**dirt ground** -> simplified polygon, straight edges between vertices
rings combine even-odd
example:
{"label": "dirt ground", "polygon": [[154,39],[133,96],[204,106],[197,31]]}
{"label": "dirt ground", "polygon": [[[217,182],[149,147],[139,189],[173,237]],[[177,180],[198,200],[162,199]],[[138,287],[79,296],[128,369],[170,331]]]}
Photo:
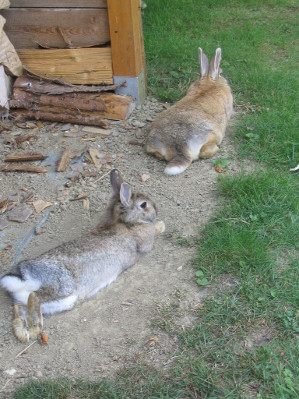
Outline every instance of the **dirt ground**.
{"label": "dirt ground", "polygon": [[[196,253],[195,247],[178,245],[177,237],[193,240],[216,210],[219,203],[216,193],[218,175],[211,160],[197,161],[184,173],[175,177],[168,177],[163,174],[165,163],[146,155],[142,146],[128,144],[132,140],[143,143],[144,133],[153,119],[166,106],[149,97],[145,104],[134,111],[129,120],[122,122],[111,122],[110,136],[105,138],[88,134],[84,138],[96,137],[95,141],[82,141],[81,126],[33,122],[16,125],[5,122],[11,130],[4,130],[0,135],[1,164],[7,154],[39,152],[49,156],[45,161],[34,163],[44,165],[48,172],[44,174],[0,172],[0,201],[9,198],[12,206],[19,203],[27,205],[32,213],[24,223],[8,220],[9,210],[0,216],[0,274],[9,270],[13,261],[34,257],[59,244],[85,234],[93,228],[106,205],[110,193],[109,170],[114,167],[118,168],[136,191],[144,192],[152,197],[158,206],[158,217],[166,223],[166,232],[157,239],[154,250],[118,278],[116,282],[96,295],[93,299],[77,305],[72,311],[44,318],[44,330],[49,336],[49,344],[42,346],[36,342],[21,355],[18,354],[28,346],[18,342],[12,332],[12,306],[11,299],[4,290],[0,290],[0,398],[7,398],[15,388],[32,378],[45,379],[63,376],[87,378],[93,380],[113,376],[120,368],[141,362],[160,368],[168,367],[175,359],[177,344],[174,339],[152,324],[158,308],[179,298],[179,305],[182,310],[182,316],[177,322],[179,328],[187,328],[194,320],[192,312],[211,291],[211,287],[201,288],[196,285],[190,261]],[[241,167],[234,158],[229,132],[215,158],[230,158],[228,173],[239,171]],[[55,163],[67,145],[77,156],[63,173],[55,172]],[[98,168],[83,155],[88,153],[88,148],[98,149],[102,168]],[[15,139],[21,135],[33,131],[37,139],[25,143],[21,149],[16,146]],[[41,200],[51,202],[51,206],[37,213],[31,201]],[[83,200],[72,200],[81,194],[88,192],[89,210],[83,208]],[[142,181],[142,174],[150,175],[147,181]],[[225,280],[219,287],[230,283]]]}

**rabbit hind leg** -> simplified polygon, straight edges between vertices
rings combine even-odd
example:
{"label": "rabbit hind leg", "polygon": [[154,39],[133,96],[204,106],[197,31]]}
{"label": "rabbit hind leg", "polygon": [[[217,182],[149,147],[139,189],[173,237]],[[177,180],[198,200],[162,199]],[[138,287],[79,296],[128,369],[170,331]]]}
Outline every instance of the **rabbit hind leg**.
{"label": "rabbit hind leg", "polygon": [[28,342],[29,340],[29,334],[27,326],[27,308],[25,305],[19,304],[15,304],[14,307],[14,311],[13,330],[15,335],[18,339],[20,341],[24,343]]}
{"label": "rabbit hind leg", "polygon": [[219,148],[217,144],[217,139],[215,134],[214,134],[212,135],[211,135],[207,142],[201,147],[199,155],[199,158],[205,159],[210,158],[219,150]]}
{"label": "rabbit hind leg", "polygon": [[158,221],[157,223],[156,221],[155,228],[156,235],[158,235],[162,234],[165,230],[165,223],[162,221]]}
{"label": "rabbit hind leg", "polygon": [[29,330],[29,335],[30,339],[35,340],[42,331],[43,325],[43,318],[41,310],[41,305],[38,297],[36,293],[32,292],[29,296],[28,301],[28,307],[27,305],[28,312],[27,319]]}

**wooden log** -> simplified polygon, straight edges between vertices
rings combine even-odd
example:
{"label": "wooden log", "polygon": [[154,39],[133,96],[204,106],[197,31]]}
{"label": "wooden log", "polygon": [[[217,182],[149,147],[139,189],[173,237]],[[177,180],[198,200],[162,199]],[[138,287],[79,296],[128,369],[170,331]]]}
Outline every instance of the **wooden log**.
{"label": "wooden log", "polygon": [[[97,124],[101,118],[117,120],[126,120],[136,106],[135,100],[130,96],[123,96],[112,93],[102,93],[98,95],[82,93],[68,94],[60,96],[45,96],[47,95],[36,96],[18,89],[14,89],[13,99],[9,102],[12,115],[20,115],[24,114],[25,119],[31,118],[55,121],[67,121],[67,122],[99,126],[105,128],[109,126],[105,123]],[[45,119],[46,114],[52,114],[51,119]],[[58,118],[61,114],[61,120]],[[87,123],[89,119],[91,123]],[[96,123],[92,123],[93,119]]]}
{"label": "wooden log", "polygon": [[81,8],[84,4],[84,8],[107,8],[107,0],[84,0],[84,2],[81,0],[41,0],[26,0],[10,0],[10,8],[21,8],[25,7],[32,8],[40,8],[41,6],[46,7],[59,8],[57,7],[66,8]]}
{"label": "wooden log", "polygon": [[110,46],[103,48],[60,49],[55,49],[51,50],[47,49],[37,50],[38,49],[29,50],[19,49],[18,54],[25,68],[37,76],[53,79],[58,79],[63,82],[75,84],[113,84],[112,59]]}
{"label": "wooden log", "polygon": [[19,164],[9,164],[7,165],[0,165],[0,171],[9,172],[21,172],[40,173],[46,173],[47,171],[47,169],[43,167],[35,166],[31,165]]}
{"label": "wooden log", "polygon": [[7,162],[12,162],[29,161],[34,161],[43,160],[48,156],[44,156],[43,154],[17,154],[13,155],[9,155],[5,157],[4,161]]}
{"label": "wooden log", "polygon": [[72,155],[71,151],[67,146],[64,151],[60,160],[57,166],[57,172],[64,172],[66,169],[72,157]]}
{"label": "wooden log", "polygon": [[46,94],[38,95],[34,94],[15,88],[13,94],[13,98],[8,102],[12,108],[29,108],[34,107],[34,104],[57,107],[66,108],[77,109],[89,111],[106,111],[106,107],[101,97],[93,93],[71,93],[56,95],[44,95]]}
{"label": "wooden log", "polygon": [[34,119],[55,122],[71,123],[76,124],[97,126],[105,128],[109,128],[109,124],[101,118],[103,117],[97,113],[93,112],[80,111],[63,109],[51,107],[44,106],[37,110],[17,109],[11,110],[10,115],[18,120]]}
{"label": "wooden log", "polygon": [[26,76],[22,76],[17,78],[14,84],[14,89],[18,88],[30,93],[39,95],[41,94],[56,95],[70,93],[99,93],[107,91],[113,91],[123,86],[123,84],[109,85],[94,85],[90,86],[84,85],[61,84],[46,80],[43,80]]}
{"label": "wooden log", "polygon": [[46,8],[43,4],[42,8],[19,8],[3,10],[0,12],[6,20],[5,31],[10,41],[16,49],[53,48],[75,48],[96,46],[104,44],[110,41],[109,25],[107,9],[103,8],[85,8],[82,2],[83,8]]}

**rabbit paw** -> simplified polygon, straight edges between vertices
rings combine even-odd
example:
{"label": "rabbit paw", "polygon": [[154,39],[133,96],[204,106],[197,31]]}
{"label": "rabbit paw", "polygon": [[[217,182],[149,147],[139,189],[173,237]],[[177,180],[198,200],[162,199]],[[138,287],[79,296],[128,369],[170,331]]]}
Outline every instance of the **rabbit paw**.
{"label": "rabbit paw", "polygon": [[27,327],[27,314],[26,309],[27,308],[22,305],[14,305],[14,314],[13,327],[14,333],[18,340],[24,343],[28,342],[29,340],[29,333]]}
{"label": "rabbit paw", "polygon": [[35,340],[42,331],[43,325],[43,319],[42,315],[40,302],[38,297],[35,292],[33,292],[29,295],[28,302],[28,313],[27,320],[29,329],[29,333],[30,339]]}
{"label": "rabbit paw", "polygon": [[165,230],[165,223],[162,221],[158,221],[157,223],[156,221],[155,227],[156,235],[162,234]]}

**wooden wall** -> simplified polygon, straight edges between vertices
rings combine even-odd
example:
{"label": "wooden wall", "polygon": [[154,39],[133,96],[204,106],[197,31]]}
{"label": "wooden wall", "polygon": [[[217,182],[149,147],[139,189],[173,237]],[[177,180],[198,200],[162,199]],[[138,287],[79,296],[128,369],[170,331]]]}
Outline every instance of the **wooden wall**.
{"label": "wooden wall", "polygon": [[11,7],[0,12],[6,18],[5,31],[7,35],[16,49],[25,68],[38,75],[62,80],[69,83],[82,84],[108,84],[113,83],[113,76],[134,78],[145,74],[145,63],[141,22],[140,0],[10,0]]}

